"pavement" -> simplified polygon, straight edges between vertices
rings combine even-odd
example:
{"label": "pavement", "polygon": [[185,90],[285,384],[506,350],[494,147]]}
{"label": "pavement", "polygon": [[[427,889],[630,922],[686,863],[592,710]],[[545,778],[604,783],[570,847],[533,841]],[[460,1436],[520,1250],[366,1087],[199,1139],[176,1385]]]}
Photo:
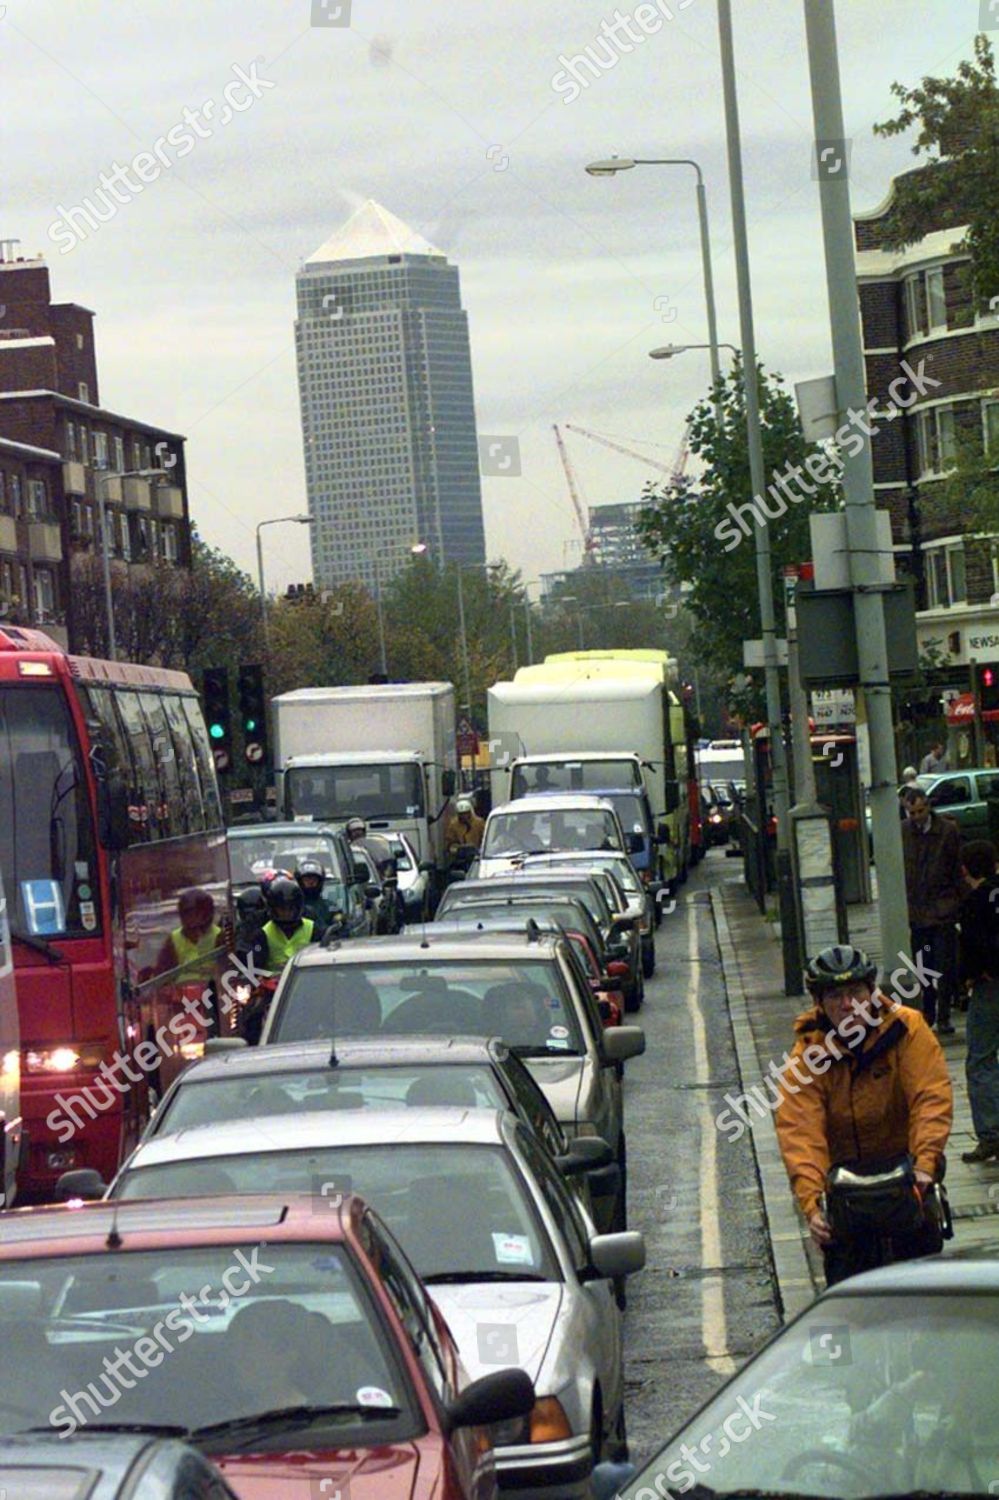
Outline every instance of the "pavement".
{"label": "pavement", "polygon": [[[784,995],[779,927],[762,916],[737,867],[714,887],[712,901],[743,1091],[764,1080],[772,1062],[779,1062],[792,1043],[794,1018],[807,1007],[806,997]],[[960,1160],[961,1153],[975,1144],[965,1078],[964,1013],[954,1014],[955,1036],[942,1039],[954,1090],[955,1116],[947,1157],[946,1185],[954,1220],[955,1236],[945,1247],[945,1254],[982,1250],[999,1256],[999,1162],[969,1165]],[[804,1308],[824,1286],[821,1256],[813,1245],[793,1198],[779,1152],[772,1114],[752,1113],[751,1135],[771,1245],[781,1313],[785,1321]],[[873,903],[848,908],[851,941],[878,956],[877,909]]]}

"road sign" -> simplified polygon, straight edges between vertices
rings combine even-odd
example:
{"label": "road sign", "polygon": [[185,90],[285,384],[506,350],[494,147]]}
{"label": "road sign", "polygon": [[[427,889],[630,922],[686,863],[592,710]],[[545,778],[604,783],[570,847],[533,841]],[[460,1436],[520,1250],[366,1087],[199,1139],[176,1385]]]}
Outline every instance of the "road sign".
{"label": "road sign", "polygon": [[262,762],[264,758],[264,746],[257,742],[249,742],[245,748],[245,759],[251,764],[256,764]]}
{"label": "road sign", "polygon": [[230,763],[230,755],[227,749],[219,747],[215,747],[212,752],[216,770],[218,773],[229,769]]}
{"label": "road sign", "polygon": [[457,754],[462,758],[471,758],[478,754],[479,740],[475,728],[467,718],[463,718],[458,721],[456,736]]}
{"label": "road sign", "polygon": [[252,788],[240,788],[229,791],[229,799],[230,803],[235,805],[242,804],[252,804],[255,800],[255,794]]}

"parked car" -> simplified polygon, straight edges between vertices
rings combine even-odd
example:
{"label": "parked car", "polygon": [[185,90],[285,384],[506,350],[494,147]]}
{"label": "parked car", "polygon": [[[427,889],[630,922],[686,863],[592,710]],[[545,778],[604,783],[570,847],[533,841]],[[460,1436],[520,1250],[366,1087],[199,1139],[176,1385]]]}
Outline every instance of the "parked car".
{"label": "parked car", "polygon": [[[824,1293],[750,1358],[620,1491],[625,1500],[663,1493],[836,1495],[858,1500],[917,1494],[992,1494],[999,1491],[999,1405],[994,1378],[999,1277],[998,1260],[941,1256],[893,1265],[842,1281]],[[699,1478],[710,1465],[709,1490]]]}
{"label": "parked car", "polygon": [[349,1035],[392,1037],[419,1034],[499,1036],[523,1059],[569,1137],[596,1136],[608,1141],[621,1170],[621,1189],[614,1206],[614,1226],[624,1227],[626,1206],[626,1149],[621,1082],[614,1065],[644,1051],[645,1033],[631,1025],[605,1030],[588,984],[582,979],[565,936],[479,933],[438,939],[431,928],[425,939],[408,935],[322,949],[301,950],[286,968],[264,1027],[262,1044]]}
{"label": "parked car", "polygon": [[[398,1240],[440,1309],[468,1371],[485,1373],[498,1363],[519,1365],[533,1381],[537,1404],[495,1429],[496,1465],[502,1488],[560,1500],[588,1500],[593,1463],[626,1453],[621,1331],[612,1282],[644,1265],[643,1236],[633,1232],[600,1236],[569,1193],[549,1154],[520,1118],[504,1110],[438,1109],[344,1110],[195,1127],[139,1145],[112,1185],[111,1194],[127,1203],[137,1198],[274,1192],[291,1181],[311,1189],[318,1212],[324,1196],[360,1191]],[[364,1382],[392,1391],[384,1379]]]}
{"label": "parked car", "polygon": [[421,863],[413,846],[405,834],[391,833],[385,836],[392,848],[395,860],[398,878],[398,889],[403,901],[406,923],[412,923],[431,920],[434,895],[432,880],[433,866],[428,862]]}
{"label": "parked car", "polygon": [[999,798],[999,770],[984,768],[971,769],[919,776],[915,784],[925,792],[932,808],[956,820],[963,842],[991,838],[987,798]]}
{"label": "parked car", "polygon": [[234,896],[256,883],[270,869],[284,869],[294,874],[299,863],[306,858],[320,861],[324,870],[323,897],[333,913],[343,913],[342,937],[366,937],[375,931],[376,913],[362,883],[357,881],[351,849],[342,831],[320,825],[297,823],[260,823],[229,828],[226,835]]}
{"label": "parked car", "polygon": [[[15,1437],[32,1427],[95,1430],[102,1422],[185,1439],[213,1460],[237,1495],[247,1499],[302,1500],[349,1487],[352,1500],[379,1500],[387,1494],[435,1493],[452,1500],[493,1500],[496,1490],[488,1422],[529,1420],[535,1392],[521,1370],[497,1369],[470,1385],[447,1325],[389,1230],[358,1197],[315,1193],[226,1198],[210,1182],[213,1162],[203,1162],[195,1196],[15,1212],[5,1220],[0,1249],[0,1424]],[[116,1382],[106,1370],[124,1349],[143,1378]],[[189,1131],[138,1148],[164,1156],[167,1141],[192,1140],[203,1132]],[[304,1123],[294,1120],[296,1145],[306,1139]],[[247,1136],[243,1123],[219,1128]],[[259,1176],[245,1185],[256,1194],[263,1184]],[[75,1438],[62,1444],[68,1462]]]}
{"label": "parked car", "polygon": [[[155,1496],[159,1500],[238,1500],[238,1496],[209,1461],[185,1443],[152,1435],[79,1435],[67,1440],[53,1431],[0,1438],[0,1495],[6,1500],[140,1500],[144,1496]],[[280,1495],[276,1483],[255,1492],[261,1498]]]}
{"label": "parked car", "polygon": [[613,849],[629,853],[629,847],[614,805],[606,799],[587,794],[545,794],[521,798],[493,808],[486,822],[478,858],[471,873],[478,879],[509,872],[519,857],[526,853],[578,849]]}

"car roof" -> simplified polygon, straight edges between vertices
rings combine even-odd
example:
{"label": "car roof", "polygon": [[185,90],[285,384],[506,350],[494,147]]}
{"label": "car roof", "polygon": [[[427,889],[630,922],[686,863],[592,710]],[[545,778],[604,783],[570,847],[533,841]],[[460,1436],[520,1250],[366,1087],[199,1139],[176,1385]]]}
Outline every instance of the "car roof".
{"label": "car roof", "polygon": [[545,754],[537,754],[517,756],[513,764],[520,765],[587,762],[600,761],[639,760],[638,752],[616,751],[603,751],[564,752],[556,751]]}
{"label": "car roof", "polygon": [[252,1154],[374,1145],[429,1144],[497,1144],[503,1140],[503,1123],[508,1112],[494,1109],[437,1106],[381,1110],[374,1109],[317,1111],[199,1124],[149,1138],[138,1146],[123,1168],[125,1175],[134,1170],[175,1162]]}
{"label": "car roof", "polygon": [[[91,1249],[114,1248],[113,1236],[140,1241],[132,1247],[180,1246],[244,1241],[248,1235],[292,1240],[319,1234],[309,1192],[285,1194],[220,1196],[212,1198],[164,1198],[153,1200],[101,1201],[17,1209],[4,1215],[3,1237],[0,1241],[0,1263],[23,1255],[27,1246],[39,1252],[76,1253],[73,1247],[82,1243]],[[321,1223],[321,1238],[341,1238],[341,1227],[336,1215]]]}
{"label": "car roof", "polygon": [[584,871],[577,872],[573,871],[557,872],[522,870],[517,869],[497,876],[467,879],[457,883],[457,888],[463,891],[470,890],[477,893],[491,889],[496,891],[505,890],[512,886],[525,887],[532,885],[552,884],[553,879],[583,885],[588,882],[594,886],[598,886],[595,876]]}
{"label": "car roof", "polygon": [[461,907],[455,907],[452,915],[447,913],[433,924],[435,929],[443,932],[460,933],[471,930],[498,932],[513,931],[527,934],[529,922],[537,931],[560,935],[566,930],[564,924],[557,918],[547,916],[517,915],[516,902],[509,898],[490,903],[485,902],[473,906],[471,911],[463,911]]}
{"label": "car roof", "polygon": [[226,837],[257,837],[264,835],[277,838],[292,837],[304,839],[318,834],[335,837],[340,830],[325,821],[301,822],[264,822],[230,827],[226,831]]}
{"label": "car roof", "polygon": [[984,1249],[978,1247],[965,1255],[960,1252],[930,1257],[914,1261],[895,1263],[857,1275],[838,1283],[822,1295],[823,1303],[833,1297],[854,1294],[904,1293],[909,1294],[999,1292],[999,1240]]}
{"label": "car roof", "polygon": [[472,930],[462,936],[448,935],[437,939],[433,923],[418,935],[404,934],[365,938],[363,942],[334,943],[327,947],[311,946],[298,951],[292,961],[294,968],[322,967],[332,965],[403,962],[417,963],[433,959],[470,960],[510,959],[532,956],[552,957],[556,939],[543,933],[539,939],[529,941],[525,933],[480,933]]}
{"label": "car roof", "polygon": [[203,1083],[214,1079],[279,1074],[313,1069],[335,1071],[339,1068],[366,1067],[402,1067],[415,1064],[441,1065],[478,1063],[491,1066],[495,1060],[505,1060],[507,1048],[499,1038],[445,1037],[428,1035],[391,1038],[344,1037],[336,1040],[336,1065],[330,1063],[331,1044],[329,1039],[277,1043],[261,1047],[232,1049],[197,1060],[189,1065],[179,1077],[185,1083]]}
{"label": "car roof", "polygon": [[499,805],[493,808],[489,814],[490,818],[502,813],[540,811],[549,813],[556,804],[558,809],[569,811],[597,809],[614,813],[613,806],[601,797],[588,793],[546,793],[532,794]]}

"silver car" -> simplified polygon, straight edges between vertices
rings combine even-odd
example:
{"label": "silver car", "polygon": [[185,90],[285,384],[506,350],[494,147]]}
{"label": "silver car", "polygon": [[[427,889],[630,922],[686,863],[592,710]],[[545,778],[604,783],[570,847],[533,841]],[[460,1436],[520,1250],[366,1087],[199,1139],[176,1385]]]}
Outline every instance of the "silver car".
{"label": "silver car", "polygon": [[487,878],[510,871],[525,853],[567,850],[607,849],[627,852],[627,845],[618,814],[612,801],[588,794],[544,794],[522,798],[493,807],[486,821],[481,848],[472,872],[476,878]]}
{"label": "silver car", "polygon": [[604,1028],[587,978],[565,934],[474,933],[436,937],[432,926],[423,938],[409,934],[298,952],[284,972],[262,1033],[261,1045],[347,1035],[389,1038],[417,1034],[499,1036],[523,1059],[567,1134],[602,1137],[611,1147],[621,1169],[622,1187],[606,1225],[623,1230],[626,1222],[626,1151],[619,1063],[645,1051],[645,1032],[634,1026]]}
{"label": "silver car", "polygon": [[496,1426],[496,1466],[501,1488],[515,1490],[518,1500],[585,1500],[593,1465],[603,1457],[626,1457],[621,1325],[612,1281],[642,1268],[646,1256],[643,1237],[634,1232],[601,1236],[567,1190],[553,1159],[521,1119],[508,1111],[444,1109],[340,1110],[195,1127],[150,1139],[131,1153],[108,1193],[124,1200],[311,1190],[317,1207],[337,1211],[346,1193],[357,1191],[377,1210],[404,1247],[449,1325],[470,1376],[517,1364],[533,1378],[538,1401],[529,1417]]}

